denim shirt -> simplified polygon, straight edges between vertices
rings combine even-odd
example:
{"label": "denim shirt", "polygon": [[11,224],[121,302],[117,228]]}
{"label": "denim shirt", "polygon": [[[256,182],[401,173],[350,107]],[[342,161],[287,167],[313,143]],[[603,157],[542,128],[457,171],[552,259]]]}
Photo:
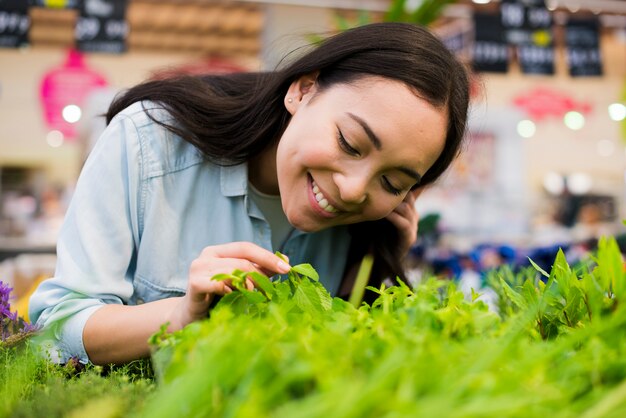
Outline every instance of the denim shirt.
{"label": "denim shirt", "polygon": [[[247,164],[225,167],[208,162],[195,147],[151,120],[142,105],[157,119],[171,122],[169,114],[150,101],[131,105],[113,119],[91,152],[80,175],[57,242],[57,264],[54,277],[42,282],[30,300],[29,315],[34,323],[51,331],[51,355],[62,363],[75,356],[84,364],[89,361],[82,339],[84,326],[90,315],[105,304],[121,304],[134,305],[185,294],[190,264],[205,247],[237,241],[249,241],[269,250],[279,250],[272,248],[270,227],[248,194]],[[343,275],[350,238],[346,227],[334,227],[314,233],[305,233],[295,229],[280,251],[289,257],[291,264],[311,263],[320,274],[322,284],[333,294],[337,293]]]}

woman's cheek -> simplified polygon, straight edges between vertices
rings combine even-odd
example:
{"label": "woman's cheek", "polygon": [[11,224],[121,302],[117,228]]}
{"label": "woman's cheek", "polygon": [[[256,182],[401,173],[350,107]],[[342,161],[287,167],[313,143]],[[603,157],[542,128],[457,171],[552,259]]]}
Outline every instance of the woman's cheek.
{"label": "woman's cheek", "polygon": [[383,207],[372,208],[371,210],[366,210],[363,214],[364,220],[368,221],[372,221],[379,220],[384,218],[393,211],[394,207],[387,206]]}

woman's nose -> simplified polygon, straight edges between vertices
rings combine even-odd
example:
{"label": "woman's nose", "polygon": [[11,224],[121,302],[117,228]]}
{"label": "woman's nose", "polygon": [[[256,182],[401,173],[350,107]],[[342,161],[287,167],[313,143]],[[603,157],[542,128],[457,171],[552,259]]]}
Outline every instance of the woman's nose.
{"label": "woman's nose", "polygon": [[362,204],[367,198],[368,181],[367,177],[361,174],[357,174],[335,173],[334,178],[335,183],[337,186],[341,200],[346,203],[355,204]]}

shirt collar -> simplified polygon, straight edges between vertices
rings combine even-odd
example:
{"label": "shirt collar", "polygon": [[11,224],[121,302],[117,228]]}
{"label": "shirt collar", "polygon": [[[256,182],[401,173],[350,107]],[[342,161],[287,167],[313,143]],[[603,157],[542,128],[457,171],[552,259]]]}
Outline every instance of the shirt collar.
{"label": "shirt collar", "polygon": [[[221,191],[224,196],[228,197],[243,196],[247,196],[248,192],[248,167],[246,162],[241,164],[232,166],[220,166],[220,177]],[[306,234],[305,232],[295,229],[291,235],[290,240],[298,236]],[[259,210],[260,217],[262,217]]]}
{"label": "shirt collar", "polygon": [[222,194],[227,197],[242,196],[247,195],[247,186],[248,170],[247,163],[242,163],[242,164],[231,166],[224,166],[220,167],[220,182]]}

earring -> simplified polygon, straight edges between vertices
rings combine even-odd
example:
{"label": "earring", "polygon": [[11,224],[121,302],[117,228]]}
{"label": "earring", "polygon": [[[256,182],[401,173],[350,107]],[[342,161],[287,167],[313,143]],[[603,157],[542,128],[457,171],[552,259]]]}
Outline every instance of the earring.
{"label": "earring", "polygon": [[287,99],[288,103],[292,103],[293,101],[293,99],[291,98],[289,98]]}

